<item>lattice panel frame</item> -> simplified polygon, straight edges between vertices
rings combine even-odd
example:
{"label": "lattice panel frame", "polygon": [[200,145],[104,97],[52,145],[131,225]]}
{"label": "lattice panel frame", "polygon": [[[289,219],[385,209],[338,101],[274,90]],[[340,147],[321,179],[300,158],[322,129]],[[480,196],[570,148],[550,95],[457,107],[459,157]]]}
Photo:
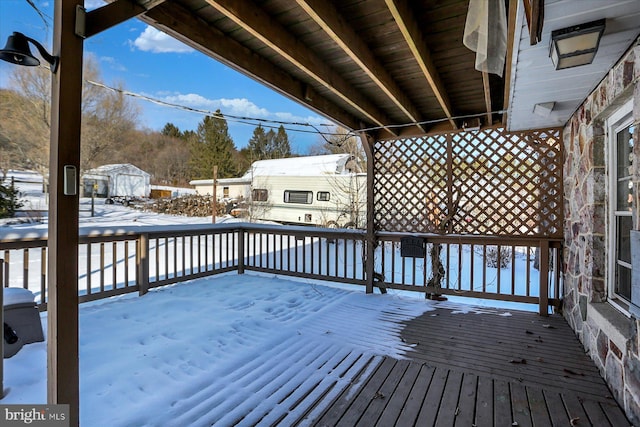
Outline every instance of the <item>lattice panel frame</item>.
{"label": "lattice panel frame", "polygon": [[376,141],[373,148],[374,162],[374,218],[376,229],[382,231],[470,234],[488,235],[561,237],[562,233],[563,204],[562,177],[562,143],[560,129],[548,129],[515,133],[509,133],[502,129],[488,129],[483,131],[450,133],[428,136]]}

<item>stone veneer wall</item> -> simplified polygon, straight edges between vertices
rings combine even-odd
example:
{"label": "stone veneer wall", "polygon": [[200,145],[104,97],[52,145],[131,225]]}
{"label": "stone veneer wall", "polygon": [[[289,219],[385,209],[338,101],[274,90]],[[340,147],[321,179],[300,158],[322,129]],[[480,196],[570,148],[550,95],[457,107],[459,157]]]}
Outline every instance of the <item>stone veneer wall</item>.
{"label": "stone veneer wall", "polygon": [[[592,93],[587,98],[567,123],[563,131],[565,156],[564,163],[564,238],[565,244],[564,315],[596,364],[621,405],[634,425],[640,425],[640,377],[639,334],[640,325],[638,319],[626,317],[606,302],[607,294],[607,245],[607,169],[608,147],[605,132],[606,118],[621,105],[633,97],[633,115],[636,126],[634,137],[634,165],[640,165],[640,143],[638,126],[640,120],[640,40],[639,38]],[[635,194],[638,194],[640,167],[634,173]],[[638,221],[634,218],[634,229],[639,229]]]}

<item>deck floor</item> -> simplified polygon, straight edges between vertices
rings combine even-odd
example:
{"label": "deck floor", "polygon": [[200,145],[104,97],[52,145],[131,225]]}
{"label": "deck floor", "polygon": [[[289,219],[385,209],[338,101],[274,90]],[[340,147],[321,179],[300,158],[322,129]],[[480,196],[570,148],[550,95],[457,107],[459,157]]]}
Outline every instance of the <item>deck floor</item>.
{"label": "deck floor", "polygon": [[319,399],[317,406],[325,408],[321,413],[299,420],[300,424],[322,426],[511,426],[624,426],[631,425],[571,329],[560,315],[541,317],[534,313],[511,311],[507,313],[490,309],[462,312],[447,304],[403,324],[402,339],[414,346],[405,361],[387,357],[372,357],[368,366],[337,396],[332,396],[330,402]]}

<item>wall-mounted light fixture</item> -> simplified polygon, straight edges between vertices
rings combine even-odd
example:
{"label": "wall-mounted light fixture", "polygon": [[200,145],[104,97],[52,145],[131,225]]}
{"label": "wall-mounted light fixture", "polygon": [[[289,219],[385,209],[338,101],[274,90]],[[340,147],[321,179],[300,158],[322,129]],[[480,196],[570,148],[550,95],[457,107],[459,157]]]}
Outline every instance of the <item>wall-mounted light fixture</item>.
{"label": "wall-mounted light fixture", "polygon": [[0,59],[15,64],[27,66],[38,66],[40,62],[31,52],[29,46],[30,41],[38,50],[43,59],[49,63],[52,72],[56,73],[59,60],[59,57],[50,55],[42,45],[35,40],[30,38],[19,32],[14,32],[8,39],[6,45],[0,52]]}
{"label": "wall-mounted light fixture", "polygon": [[594,21],[558,30],[552,31],[551,36],[549,57],[550,56],[554,65],[557,70],[583,65],[590,64],[593,60],[597,51],[601,37],[605,29],[605,19]]}

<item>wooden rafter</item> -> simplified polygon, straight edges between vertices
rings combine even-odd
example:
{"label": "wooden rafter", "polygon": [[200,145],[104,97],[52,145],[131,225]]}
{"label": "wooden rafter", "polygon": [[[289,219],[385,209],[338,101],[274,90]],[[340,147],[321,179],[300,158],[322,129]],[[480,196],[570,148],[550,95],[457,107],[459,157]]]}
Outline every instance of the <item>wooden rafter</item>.
{"label": "wooden rafter", "polygon": [[544,0],[523,0],[524,11],[529,31],[530,41],[530,45],[536,45],[541,39],[544,17]]}
{"label": "wooden rafter", "polygon": [[317,94],[306,84],[279,69],[271,62],[258,55],[253,54],[248,48],[242,45],[215,28],[207,25],[204,21],[195,19],[191,13],[183,7],[173,2],[167,2],[140,16],[141,20],[169,34],[190,46],[206,54],[293,99],[306,105],[321,114],[332,119],[348,129],[356,129],[360,126],[360,122],[347,112],[329,100]]}
{"label": "wooden rafter", "polygon": [[[417,109],[400,88],[366,44],[339,14],[333,4],[324,0],[297,0],[298,4],[322,29],[367,75],[396,105],[405,115],[413,123],[422,121]],[[419,125],[420,131],[424,131],[423,127]]]}
{"label": "wooden rafter", "polygon": [[[517,16],[517,4],[518,0],[509,0],[508,17],[507,49],[505,63],[506,65],[504,79],[503,106],[503,110],[507,111],[509,106],[510,96],[511,77],[513,53],[516,48],[515,43],[515,35]],[[502,125],[507,126],[507,113],[505,112],[502,117]]]}
{"label": "wooden rafter", "polygon": [[486,113],[487,121],[487,126],[491,126],[493,121],[492,116],[492,106],[489,73],[485,72],[482,72],[483,88],[485,102],[487,114]]}
{"label": "wooden rafter", "polygon": [[[329,90],[343,101],[362,114],[377,126],[384,127],[391,122],[382,111],[358,92],[336,72],[312,51],[298,41],[296,37],[275,21],[258,6],[253,2],[246,0],[205,0],[210,5],[230,19],[239,26],[273,50],[311,78]],[[396,133],[386,128],[391,135]]]}
{"label": "wooden rafter", "polygon": [[157,0],[152,3],[148,3],[143,6],[128,0],[113,0],[112,2],[86,13],[86,22],[83,37],[88,38],[127,20],[140,15],[150,8],[167,0]]}
{"label": "wooden rafter", "polygon": [[449,98],[435,66],[432,60],[430,52],[425,42],[418,25],[411,12],[409,6],[405,0],[384,0],[398,26],[415,59],[418,63],[442,110],[454,129],[458,129],[453,116],[453,110]]}

